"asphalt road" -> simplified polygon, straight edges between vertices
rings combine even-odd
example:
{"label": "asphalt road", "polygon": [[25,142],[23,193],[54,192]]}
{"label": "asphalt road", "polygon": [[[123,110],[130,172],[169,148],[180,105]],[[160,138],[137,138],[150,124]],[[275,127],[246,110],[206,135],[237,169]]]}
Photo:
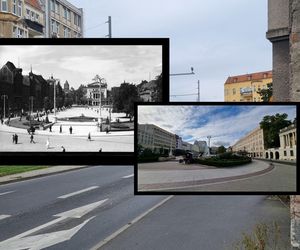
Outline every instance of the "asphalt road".
{"label": "asphalt road", "polygon": [[[263,196],[133,196],[133,166],[98,166],[88,168],[25,181],[0,186],[0,249],[91,249],[95,249],[107,239],[107,243],[100,249],[228,249],[232,249],[232,245],[241,238],[243,232],[250,232],[256,223],[277,221],[280,225],[283,237],[288,240],[289,224],[289,210],[278,201],[267,199]],[[162,204],[138,220],[137,218],[158,204]],[[124,226],[129,228],[117,234],[113,234]],[[168,198],[166,202],[160,203]]]}
{"label": "asphalt road", "polygon": [[88,168],[20,182],[0,186],[0,249],[24,249],[24,246],[54,249],[89,249],[102,239],[108,236],[165,198],[161,196],[143,197],[134,197],[133,192],[133,166],[97,166]]}

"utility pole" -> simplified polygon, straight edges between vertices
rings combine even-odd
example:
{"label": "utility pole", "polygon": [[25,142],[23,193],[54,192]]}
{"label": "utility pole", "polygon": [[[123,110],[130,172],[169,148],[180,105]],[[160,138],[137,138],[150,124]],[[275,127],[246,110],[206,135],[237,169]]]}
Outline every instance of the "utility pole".
{"label": "utility pole", "polygon": [[105,23],[108,23],[108,33],[107,37],[110,38],[112,38],[112,29],[111,25],[112,27],[111,16],[108,16],[108,21]]}
{"label": "utility pole", "polygon": [[197,101],[200,102],[200,80],[198,80],[198,97]]}
{"label": "utility pole", "polygon": [[54,85],[54,119],[55,123],[57,119],[56,116],[56,81],[59,82],[58,78],[57,80],[56,78],[53,83]]}
{"label": "utility pole", "polygon": [[4,107],[3,112],[4,110],[3,119],[5,119],[5,112],[6,114],[5,109],[6,105],[5,101],[6,97],[8,100],[8,95],[2,95],[1,98],[3,98],[4,102]]}

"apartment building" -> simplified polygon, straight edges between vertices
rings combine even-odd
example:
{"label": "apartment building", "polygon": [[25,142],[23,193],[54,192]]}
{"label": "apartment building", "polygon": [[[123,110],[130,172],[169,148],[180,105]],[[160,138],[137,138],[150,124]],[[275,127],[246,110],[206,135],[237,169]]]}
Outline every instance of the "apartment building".
{"label": "apartment building", "polygon": [[45,37],[64,38],[82,38],[84,34],[83,33],[83,8],[78,8],[65,0],[41,0],[44,9],[45,15]]}
{"label": "apartment building", "polygon": [[232,151],[234,152],[245,151],[249,153],[252,157],[256,157],[263,158],[264,156],[264,143],[263,130],[259,127],[251,131],[243,137],[232,146]]}
{"label": "apartment building", "polygon": [[263,71],[265,72],[260,72],[249,74],[234,76],[228,77],[224,85],[224,98],[225,102],[262,102],[261,96],[257,92],[262,89],[267,89],[267,84],[272,83],[272,71]]}
{"label": "apartment building", "polygon": [[159,152],[161,148],[169,150],[175,150],[176,148],[176,135],[165,130],[153,124],[138,124],[138,144],[145,148],[149,148],[155,151]]}
{"label": "apartment building", "polygon": [[11,37],[27,38],[28,36],[28,32],[27,25],[24,21],[25,15],[24,17],[25,12],[24,8],[25,4],[24,0],[0,0],[0,38],[13,38]]}
{"label": "apartment building", "polygon": [[28,32],[28,37],[31,38],[39,38],[44,37],[44,13],[41,5],[39,0],[25,0],[25,13],[24,20],[26,24]]}

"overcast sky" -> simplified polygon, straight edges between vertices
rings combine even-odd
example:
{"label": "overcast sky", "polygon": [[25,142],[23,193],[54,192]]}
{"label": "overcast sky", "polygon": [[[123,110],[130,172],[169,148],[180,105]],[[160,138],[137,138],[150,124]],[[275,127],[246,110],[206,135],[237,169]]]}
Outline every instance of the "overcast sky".
{"label": "overcast sky", "polygon": [[238,105],[215,106],[172,106],[138,106],[138,123],[143,124],[154,124],[166,130],[181,136],[183,140],[192,143],[196,140],[203,140],[207,141],[207,136],[212,136],[211,143],[212,146],[218,146],[223,145],[227,147],[234,144],[239,139],[255,128],[259,126],[259,123],[265,115],[274,115],[277,113],[284,113],[288,114],[288,119],[293,121],[296,116],[296,106],[252,106]]}
{"label": "overcast sky", "polygon": [[[200,91],[201,101],[224,101],[224,84],[228,76],[264,71],[272,69],[272,50],[271,43],[264,37],[267,30],[267,0],[234,0],[218,1],[196,0],[181,0],[177,1],[171,0],[153,0],[149,1],[133,0],[68,0],[73,4],[84,9],[85,21],[85,37],[104,37],[108,34],[106,21],[108,16],[112,16],[112,37],[170,37],[171,53],[171,73],[189,72],[192,65],[197,75],[193,76],[171,77],[170,94],[197,94],[197,80],[199,79],[201,83]],[[196,95],[181,97],[171,97],[172,101],[196,101]]]}
{"label": "overcast sky", "polygon": [[0,62],[2,66],[8,61],[13,62],[17,68],[19,59],[21,69],[23,67],[23,74],[28,74],[31,65],[35,74],[40,74],[47,80],[53,73],[53,77],[60,79],[63,85],[67,79],[71,87],[78,88],[81,84],[88,85],[97,74],[106,79],[109,89],[114,86],[119,86],[124,80],[131,83],[138,84],[143,80],[149,80],[149,72],[152,78],[160,74],[162,70],[162,46],[80,46],[0,46]]}

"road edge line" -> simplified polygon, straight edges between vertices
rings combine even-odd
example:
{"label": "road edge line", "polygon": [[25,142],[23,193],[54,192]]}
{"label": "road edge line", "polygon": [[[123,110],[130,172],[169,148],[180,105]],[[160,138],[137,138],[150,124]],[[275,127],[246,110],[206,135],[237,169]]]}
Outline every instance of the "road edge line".
{"label": "road edge line", "polygon": [[173,195],[171,195],[169,196],[152,207],[140,215],[135,218],[131,221],[107,237],[102,240],[90,249],[91,250],[97,250],[115,238],[130,227],[139,221],[144,217],[165,203],[169,200],[175,196]]}

